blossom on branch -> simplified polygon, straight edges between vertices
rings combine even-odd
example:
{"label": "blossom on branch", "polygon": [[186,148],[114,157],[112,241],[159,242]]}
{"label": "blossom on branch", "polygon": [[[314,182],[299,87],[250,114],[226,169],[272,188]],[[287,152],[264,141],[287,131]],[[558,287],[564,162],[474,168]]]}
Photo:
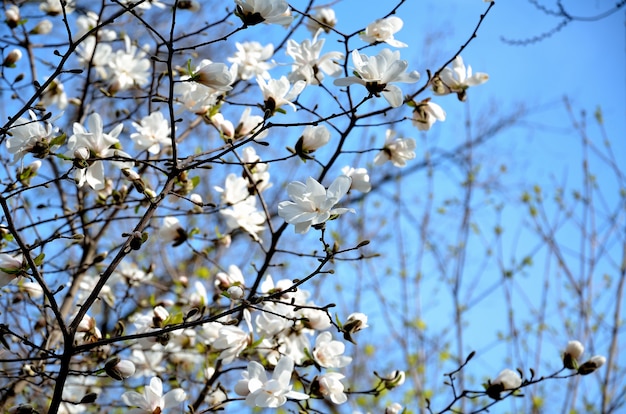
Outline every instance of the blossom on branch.
{"label": "blossom on branch", "polygon": [[409,46],[407,44],[394,39],[394,34],[401,30],[403,23],[402,19],[396,16],[390,16],[390,17],[379,19],[368,25],[364,31],[359,34],[362,40],[368,43],[372,44],[381,42],[385,42],[391,46],[400,48]]}
{"label": "blossom on branch", "polygon": [[401,105],[403,101],[402,92],[398,86],[390,84],[393,82],[412,83],[418,82],[420,76],[417,71],[405,72],[408,66],[408,61],[400,59],[400,52],[387,49],[382,49],[378,55],[372,57],[359,53],[356,49],[352,53],[352,59],[355,71],[353,76],[336,79],[333,83],[338,86],[348,86],[354,84],[359,84],[365,86],[369,93],[374,96],[378,97],[382,95],[392,107],[397,107]]}
{"label": "blossom on branch", "polygon": [[109,92],[115,94],[116,92],[126,90],[137,86],[141,87],[146,85],[149,81],[150,69],[150,62],[146,57],[146,52],[140,49],[135,45],[132,44],[130,39],[127,35],[124,39],[125,49],[116,51],[108,62],[108,66],[111,71],[111,77],[109,87]]}
{"label": "blossom on branch", "polygon": [[338,405],[347,402],[347,397],[344,391],[344,386],[341,382],[345,375],[335,372],[328,372],[326,373],[315,377],[312,386],[312,388],[316,393],[329,400],[333,403]]}
{"label": "blossom on branch", "polygon": [[18,276],[23,272],[23,259],[18,256],[15,257],[5,253],[0,253],[0,287],[4,286],[10,283]]}
{"label": "blossom on branch", "polygon": [[226,64],[219,62],[211,62],[207,60],[203,60],[204,64],[200,66],[191,76],[191,80],[201,84],[209,88],[215,92],[226,92],[231,90],[233,86],[230,86],[234,81],[236,77],[236,67],[232,66],[230,69]]}
{"label": "blossom on branch", "polygon": [[406,166],[406,161],[415,158],[415,152],[416,144],[414,139],[410,138],[394,138],[396,133],[392,130],[386,130],[386,140],[383,149],[378,153],[374,159],[374,165],[381,165],[390,160],[395,167],[402,167]]}
{"label": "blossom on branch", "polygon": [[296,153],[304,160],[313,158],[307,154],[309,154],[320,148],[328,143],[330,139],[330,131],[323,125],[312,126],[308,124],[305,128],[301,136],[296,145]]}
{"label": "blossom on branch", "polygon": [[296,181],[289,184],[287,188],[288,194],[292,201],[284,201],[279,203],[278,208],[278,213],[280,217],[284,218],[287,223],[294,224],[296,233],[307,233],[310,227],[324,223],[328,220],[347,212],[355,212],[350,208],[333,208],[348,191],[351,183],[351,178],[343,175],[335,179],[327,190],[317,181],[311,177],[308,178],[306,184]]}
{"label": "blossom on branch", "polygon": [[171,132],[168,120],[164,118],[163,114],[159,111],[155,111],[146,116],[141,119],[140,123],[133,122],[132,124],[137,132],[131,134],[130,137],[135,143],[136,148],[147,151],[152,154],[158,154],[162,146],[171,146],[170,132]]}
{"label": "blossom on branch", "polygon": [[499,374],[494,380],[489,383],[486,390],[487,395],[496,400],[499,400],[501,392],[506,391],[512,391],[518,388],[522,385],[522,379],[517,372],[509,369],[505,369],[499,373]]}
{"label": "blossom on branch", "polygon": [[274,67],[275,63],[267,61],[274,55],[274,47],[272,43],[263,46],[258,42],[253,41],[241,43],[236,42],[235,46],[237,50],[234,56],[227,59],[232,63],[234,68],[240,79],[245,80],[251,79],[259,75],[264,79],[270,79],[270,75],[268,71]]}
{"label": "blossom on branch", "polygon": [[345,166],[341,170],[343,174],[351,178],[352,180],[350,190],[360,191],[358,192],[366,193],[370,191],[372,187],[371,188],[370,178],[367,169],[363,168],[354,168],[349,166]]}
{"label": "blossom on branch", "polygon": [[418,103],[415,103],[414,106],[412,122],[414,126],[418,128],[418,130],[425,131],[429,130],[436,121],[444,121],[446,118],[446,113],[439,105],[431,101],[428,98]]}
{"label": "blossom on branch", "polygon": [[569,341],[565,349],[563,357],[563,363],[565,368],[570,369],[578,369],[578,361],[580,357],[584,352],[584,346],[579,341],[573,340],[574,341]]}
{"label": "blossom on branch", "polygon": [[309,399],[309,395],[292,390],[291,378],[294,367],[294,362],[289,356],[283,356],[275,367],[271,379],[268,378],[264,368],[261,364],[255,361],[249,361],[247,370],[242,372],[243,379],[238,382],[235,387],[235,391],[238,395],[246,397],[246,404],[252,407],[264,407],[275,408],[284,405],[288,399],[301,400]]}
{"label": "blossom on branch", "polygon": [[58,146],[50,144],[58,132],[58,128],[54,127],[49,123],[45,122],[40,122],[33,111],[29,110],[30,119],[26,118],[20,117],[9,130],[10,134],[5,144],[9,153],[13,154],[13,164],[22,159],[25,154],[31,153],[37,158],[44,158]]}
{"label": "blossom on branch", "polygon": [[324,32],[328,33],[336,26],[337,22],[334,10],[330,8],[326,7],[322,7],[317,9],[315,13],[311,15],[312,19],[310,17],[307,21],[306,24],[307,29],[313,34],[317,33],[321,28]]}
{"label": "blossom on branch", "polygon": [[[69,150],[67,156],[74,158],[77,169],[75,177],[78,186],[81,187],[86,183],[92,188],[96,190],[104,189],[105,185],[104,168],[104,163],[101,158],[113,157],[118,156],[125,157],[131,159],[129,155],[113,147],[120,142],[118,137],[123,128],[123,124],[118,124],[110,133],[104,133],[102,119],[98,113],[92,113],[87,120],[88,130],[79,123],[74,123],[73,130],[74,134],[69,138],[67,143]],[[127,162],[117,162],[113,161],[112,164],[120,168],[131,168],[133,163]]]}
{"label": "blossom on branch", "polygon": [[289,81],[287,77],[283,76],[279,79],[269,79],[267,82],[261,77],[257,75],[256,80],[263,94],[264,100],[264,106],[263,106],[266,116],[271,116],[277,112],[284,112],[281,107],[286,104],[292,107],[293,111],[297,110],[296,106],[292,103],[303,90],[306,86],[306,82],[299,80],[292,85]]}
{"label": "blossom on branch", "polygon": [[348,365],[352,360],[352,358],[347,356],[342,355],[345,350],[345,344],[340,341],[333,340],[331,332],[324,332],[319,334],[316,340],[312,355],[316,363],[320,366],[326,368],[342,368]]}
{"label": "blossom on branch", "polygon": [[578,369],[578,373],[581,375],[587,375],[593,372],[602,366],[606,363],[606,358],[600,355],[596,355],[589,360],[582,364]]}
{"label": "blossom on branch", "polygon": [[186,241],[188,236],[177,218],[172,216],[168,216],[163,219],[162,225],[158,233],[158,238],[164,243],[168,243],[172,242],[172,245],[175,247],[180,245]]}
{"label": "blossom on branch", "polygon": [[466,101],[466,91],[469,87],[479,85],[486,82],[489,78],[488,74],[480,72],[473,74],[471,66],[466,67],[461,56],[457,56],[452,63],[452,68],[447,67],[443,69],[439,75],[434,77],[431,81],[432,89],[436,95],[444,95],[452,93],[456,93],[459,100]]}
{"label": "blossom on branch", "polygon": [[273,23],[287,26],[294,20],[288,3],[284,0],[235,0],[236,6],[235,14],[239,17],[246,26],[252,26],[261,23],[269,24]]}
{"label": "blossom on branch", "polygon": [[325,40],[326,39],[318,39],[319,31],[314,36],[312,40],[307,39],[299,43],[292,39],[288,39],[286,54],[295,60],[292,66],[292,71],[288,77],[290,81],[304,80],[308,84],[318,85],[324,80],[324,73],[334,77],[338,76],[341,72],[342,68],[337,62],[344,58],[342,52],[333,51],[320,56]]}
{"label": "blossom on branch", "polygon": [[180,407],[180,404],[188,397],[182,388],[175,388],[163,395],[163,385],[161,379],[157,377],[153,377],[150,381],[149,386],[144,387],[143,394],[133,391],[126,391],[121,397],[123,402],[130,407],[139,407],[126,411],[131,414],[136,414],[147,413],[152,414],[165,412],[164,410],[169,408]]}

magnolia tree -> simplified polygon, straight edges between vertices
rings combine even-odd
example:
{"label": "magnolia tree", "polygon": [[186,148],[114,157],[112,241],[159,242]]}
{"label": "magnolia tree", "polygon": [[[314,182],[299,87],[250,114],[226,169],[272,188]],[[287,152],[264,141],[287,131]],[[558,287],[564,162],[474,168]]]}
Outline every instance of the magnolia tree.
{"label": "magnolia tree", "polygon": [[[376,259],[385,241],[375,234],[384,225],[369,216],[370,196],[386,197],[382,188],[416,165],[417,134],[428,134],[436,122],[453,122],[436,100],[443,95],[457,96],[446,104],[462,106],[475,87],[488,81],[487,73],[473,72],[461,57],[495,4],[486,2],[466,43],[421,76],[402,55],[411,46],[401,40],[403,1],[379,5],[379,19],[363,22],[359,31],[346,32],[331,5],[279,0],[191,1],[47,1],[4,2],[2,85],[8,119],[1,128],[3,171],[1,176],[0,333],[0,406],[7,412],[204,412],[257,407],[315,413],[373,409],[387,413],[484,411],[536,384],[593,373],[606,362],[603,356],[584,357],[582,339],[563,337],[557,366],[547,374],[503,364],[476,387],[465,384],[463,373],[472,369],[473,353],[460,346],[453,368],[430,381],[448,384],[436,398],[424,390],[419,359],[397,360],[395,366],[354,358],[374,351],[361,345],[375,329],[367,303],[351,308],[341,295],[361,295],[343,273]],[[383,337],[377,341],[383,353],[410,352],[403,343]],[[381,285],[381,292],[394,296],[402,287]],[[406,312],[407,327],[417,317]]]}

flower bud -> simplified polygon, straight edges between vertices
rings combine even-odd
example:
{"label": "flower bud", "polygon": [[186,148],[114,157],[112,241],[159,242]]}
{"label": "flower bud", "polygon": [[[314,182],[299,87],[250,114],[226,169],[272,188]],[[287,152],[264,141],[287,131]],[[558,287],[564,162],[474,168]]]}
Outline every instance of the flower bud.
{"label": "flower bud", "polygon": [[19,8],[15,5],[10,5],[5,11],[5,20],[7,24],[10,28],[14,28],[18,26],[20,19],[20,12]]}
{"label": "flower bud", "polygon": [[357,332],[368,327],[367,323],[368,319],[367,315],[360,313],[354,313],[349,315],[346,322],[343,327],[344,330],[348,332],[353,333]]}
{"label": "flower bud", "polygon": [[45,35],[51,32],[53,27],[52,21],[45,19],[39,22],[30,32],[31,34],[36,35]]}
{"label": "flower bud", "polygon": [[116,356],[109,359],[105,364],[105,372],[112,378],[116,380],[122,380],[131,377],[135,372],[135,365],[129,360],[122,360]]}
{"label": "flower bud", "polygon": [[563,359],[564,367],[568,369],[578,369],[578,360],[584,351],[584,347],[579,341],[573,340],[575,341],[569,341],[564,352]]}
{"label": "flower bud", "polygon": [[15,63],[21,59],[22,57],[22,52],[18,49],[14,49],[6,55],[2,65],[5,67],[11,67],[9,68],[15,67]]}
{"label": "flower bud", "polygon": [[123,168],[125,169],[122,169],[122,172],[126,178],[130,181],[134,181],[141,180],[141,178],[139,174],[135,171],[131,169],[127,168]]}
{"label": "flower bud", "polygon": [[177,2],[177,7],[182,10],[188,10],[194,12],[196,12],[200,10],[200,5],[197,1],[193,0],[181,0]]}
{"label": "flower bud", "polygon": [[231,300],[239,300],[243,298],[245,293],[243,288],[239,285],[235,285],[230,287],[226,290]]}
{"label": "flower bud", "polygon": [[509,369],[505,369],[488,385],[486,390],[486,394],[495,400],[500,400],[500,393],[504,391],[509,391],[514,390],[518,388],[522,385],[522,380],[518,373]]}
{"label": "flower bud", "polygon": [[380,378],[383,382],[386,389],[390,390],[398,386],[402,385],[405,381],[406,376],[404,371],[396,370],[391,373],[390,377]]}
{"label": "flower bud", "polygon": [[596,355],[586,362],[581,365],[578,369],[578,373],[581,375],[587,375],[593,372],[602,366],[606,362],[606,358],[604,356]]}
{"label": "flower bud", "polygon": [[162,327],[163,322],[169,317],[169,312],[162,306],[156,306],[153,311],[153,322],[154,326],[158,328]]}
{"label": "flower bud", "polygon": [[403,406],[398,403],[393,403],[387,407],[386,408],[384,414],[399,414],[403,412]]}

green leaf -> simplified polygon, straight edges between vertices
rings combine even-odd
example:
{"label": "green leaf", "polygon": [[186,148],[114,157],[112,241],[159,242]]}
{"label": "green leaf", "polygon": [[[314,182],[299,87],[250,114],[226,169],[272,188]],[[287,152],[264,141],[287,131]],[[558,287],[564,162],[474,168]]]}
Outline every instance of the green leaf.
{"label": "green leaf", "polygon": [[64,144],[67,138],[67,134],[63,133],[62,134],[50,140],[49,145],[52,146],[56,146],[56,145],[60,146]]}
{"label": "green leaf", "polygon": [[45,255],[44,253],[40,253],[34,260],[34,263],[38,266],[40,266],[42,264],[45,257]]}

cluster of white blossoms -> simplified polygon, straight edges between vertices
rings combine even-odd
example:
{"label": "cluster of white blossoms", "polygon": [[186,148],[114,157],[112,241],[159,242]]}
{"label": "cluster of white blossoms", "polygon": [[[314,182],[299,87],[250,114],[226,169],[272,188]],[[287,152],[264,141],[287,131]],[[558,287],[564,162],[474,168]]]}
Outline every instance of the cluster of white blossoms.
{"label": "cluster of white blossoms", "polygon": [[[164,365],[169,362],[182,366],[205,365],[207,355],[216,355],[220,365],[234,364],[242,359],[248,359],[247,369],[241,372],[240,379],[234,387],[234,393],[245,398],[245,402],[252,407],[280,407],[289,400],[302,400],[312,398],[324,398],[335,404],[341,404],[347,401],[341,370],[349,366],[353,359],[345,354],[345,343],[334,338],[331,329],[340,329],[345,337],[354,342],[351,336],[368,327],[367,316],[361,313],[354,313],[348,316],[343,324],[334,324],[329,314],[311,300],[309,292],[299,289],[292,291],[293,281],[285,279],[274,282],[269,274],[259,288],[263,296],[280,294],[279,301],[267,301],[255,310],[243,312],[243,327],[232,323],[235,319],[227,316],[201,326],[200,330],[182,329],[171,332],[165,337],[145,338],[133,344],[131,355],[126,359],[117,358],[110,360],[105,368],[108,375],[116,379],[145,377],[152,378],[142,394],[130,390],[122,396],[123,402],[139,411],[179,406],[186,397],[180,388],[174,388],[164,395],[160,377],[164,374]],[[164,305],[155,306],[149,313],[136,313],[131,319],[133,324],[128,330],[137,334],[155,332],[170,323],[172,317]],[[227,271],[215,274],[215,286],[218,291],[229,292],[235,287],[242,291],[246,290],[245,276],[237,266],[231,265]],[[190,305],[200,306],[210,302],[204,283],[199,281],[190,285],[187,296]],[[79,328],[84,342],[96,340],[101,333],[95,330],[96,320],[88,315]],[[404,372],[397,371],[388,378],[381,378],[381,384],[390,389],[404,382]],[[217,406],[229,397],[225,390],[216,387],[207,398]],[[307,367],[315,367],[317,374],[313,380],[302,374]],[[208,378],[214,371],[213,366],[206,369]],[[233,303],[241,300],[228,295]],[[267,369],[273,372],[268,376]]]}
{"label": "cluster of white blossoms", "polygon": [[[584,347],[580,341],[573,340],[568,342],[562,355],[563,369],[576,370],[578,375],[587,375],[592,373],[605,364],[606,360],[605,356],[597,355],[592,357],[584,363],[579,364],[579,359],[584,352]],[[522,379],[519,372],[514,371],[510,369],[503,369],[495,379],[491,380],[484,384],[487,395],[496,400],[501,399],[501,393],[504,392],[514,393],[529,382]]]}
{"label": "cluster of white blossoms", "polygon": [[[397,49],[408,45],[394,38],[404,25],[401,18],[393,16],[371,22],[355,39],[362,43],[348,51],[328,50],[325,36],[333,32],[338,20],[330,7],[314,9],[306,23],[311,36],[300,41],[290,38],[285,43],[286,60],[275,55],[275,46],[254,41],[237,43],[225,62],[215,62],[196,52],[184,68],[176,66],[168,75],[173,82],[170,113],[158,107],[162,92],[156,68],[163,67],[155,49],[102,24],[102,16],[89,11],[66,21],[76,48],[73,64],[88,72],[88,78],[102,94],[83,106],[86,114],[64,135],[50,112],[29,111],[9,128],[5,146],[17,164],[29,154],[38,159],[55,156],[64,162],[78,187],[94,190],[98,201],[103,202],[130,181],[148,202],[156,199],[149,177],[140,176],[152,160],[162,173],[161,161],[179,162],[175,188],[164,196],[173,204],[184,199],[194,204],[191,211],[203,213],[206,205],[214,206],[222,244],[228,246],[231,236],[241,232],[263,246],[263,237],[275,212],[299,234],[325,227],[326,223],[354,210],[339,204],[350,191],[368,192],[373,188],[368,168],[345,165],[328,186],[308,175],[285,186],[289,200],[266,206],[266,191],[272,187],[269,159],[257,153],[257,149],[276,142],[270,135],[268,120],[278,114],[305,109],[308,115],[315,114],[299,102],[305,91],[326,90],[338,101],[348,96],[355,111],[360,109],[356,96],[384,110],[406,110],[417,130],[426,131],[447,117],[442,107],[427,98],[415,103],[400,89],[421,79]],[[259,300],[238,315],[229,315],[195,329],[182,329],[137,340],[126,351],[127,356],[108,359],[104,371],[113,379],[150,379],[142,393],[127,391],[120,400],[138,413],[154,413],[182,406],[188,395],[171,380],[163,390],[167,363],[183,368],[204,366],[210,353],[220,365],[248,362],[233,390],[214,388],[206,398],[218,407],[225,400],[240,397],[251,407],[280,407],[288,401],[322,398],[338,405],[347,402],[344,370],[352,361],[337,333],[346,341],[354,342],[354,334],[368,327],[366,314],[353,313],[342,322],[336,321],[300,287],[291,289],[295,282],[286,278],[275,283],[268,274],[256,292],[251,292],[246,272],[233,264],[215,273],[212,285],[217,295],[210,296],[204,279],[184,284],[183,305],[203,309],[210,304],[226,300],[232,305],[244,303],[248,294],[259,295]],[[218,160],[237,169],[215,179],[208,198],[220,203],[204,203],[185,167],[187,159],[201,159],[204,146],[189,151],[182,144],[186,135],[173,137],[180,116],[205,121],[214,138],[211,149],[226,149]],[[121,266],[98,292],[98,299],[77,326],[76,343],[87,344],[102,339],[98,318],[105,307],[116,310],[118,290],[150,282],[151,271]],[[235,0],[230,3],[241,29],[262,24],[291,25],[295,13],[285,0]],[[333,120],[316,120],[299,123],[301,134],[286,160],[324,165],[316,159],[335,138]],[[429,81],[434,95],[456,94],[465,100],[467,88],[486,82],[488,75],[466,69],[460,56]],[[140,303],[129,318],[133,334],[154,334],[169,324],[181,322],[167,297],[153,306]],[[389,128],[370,165],[405,167],[415,156],[416,142]],[[186,211],[176,206],[155,226],[154,239],[176,247],[188,242],[195,232],[187,228]],[[154,88],[149,111],[141,108],[122,121],[105,119],[115,110],[97,106],[114,95],[120,102],[142,95],[148,87]],[[63,110],[69,105],[83,105],[77,91],[69,92],[58,78],[51,81],[41,93],[39,108]],[[26,272],[21,256],[0,253],[0,287]],[[75,1],[46,0],[39,8],[51,17],[76,12]],[[85,302],[99,283],[100,275],[90,274],[77,283],[76,301]],[[21,24],[19,6],[9,6],[5,13],[8,26]],[[136,5],[138,14],[154,8],[164,10],[171,5],[154,0]],[[4,67],[8,70],[19,62],[22,52],[17,49],[5,55]],[[24,185],[36,173],[41,163],[22,167]],[[404,381],[404,374],[393,374],[393,380],[380,379],[389,389]],[[506,374],[491,382],[509,388],[516,384]],[[30,34],[46,34],[53,26],[43,21]],[[386,47],[373,54],[361,51],[381,42]],[[193,11],[200,3],[185,1],[178,4]],[[256,101],[245,105],[236,100],[245,95]],[[402,407],[393,403],[385,412],[400,412]],[[591,361],[577,369],[592,372]],[[317,370],[314,375],[300,374],[312,366]],[[28,287],[34,298],[42,291]],[[135,8],[133,1],[115,2]],[[215,367],[205,367],[207,379]],[[575,352],[569,351],[570,360],[576,360]],[[140,233],[135,239],[145,241]]]}

